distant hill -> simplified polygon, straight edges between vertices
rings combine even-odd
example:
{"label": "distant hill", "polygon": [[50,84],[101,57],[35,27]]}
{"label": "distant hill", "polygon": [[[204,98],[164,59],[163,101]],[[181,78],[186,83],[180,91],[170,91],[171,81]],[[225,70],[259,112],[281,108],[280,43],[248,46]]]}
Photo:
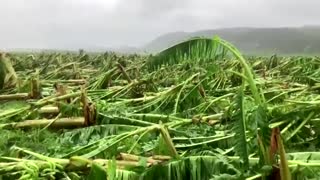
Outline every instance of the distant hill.
{"label": "distant hill", "polygon": [[193,32],[177,32],[165,34],[155,39],[149,43],[142,47],[142,49],[148,52],[155,52],[160,51],[171,45],[172,45],[182,40],[190,39],[188,38],[197,36],[212,37],[217,35],[224,39],[228,40],[245,53],[271,53],[294,54],[320,54],[320,26],[306,26],[294,28],[295,27],[281,28],[229,28],[210,30],[205,30]]}

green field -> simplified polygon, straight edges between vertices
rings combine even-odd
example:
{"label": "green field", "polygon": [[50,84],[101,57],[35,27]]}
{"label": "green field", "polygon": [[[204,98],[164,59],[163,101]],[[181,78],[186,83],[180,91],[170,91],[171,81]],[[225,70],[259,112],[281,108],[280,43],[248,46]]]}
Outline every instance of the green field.
{"label": "green field", "polygon": [[110,52],[102,53],[87,53],[83,51],[76,53],[10,53],[0,58],[0,179],[106,179],[119,180],[152,179],[193,180],[220,179],[283,179],[320,179],[320,143],[319,139],[320,127],[320,57],[286,56],[248,56],[244,57],[234,46],[219,38],[209,39],[194,38],[177,44],[153,55],[121,55]]}

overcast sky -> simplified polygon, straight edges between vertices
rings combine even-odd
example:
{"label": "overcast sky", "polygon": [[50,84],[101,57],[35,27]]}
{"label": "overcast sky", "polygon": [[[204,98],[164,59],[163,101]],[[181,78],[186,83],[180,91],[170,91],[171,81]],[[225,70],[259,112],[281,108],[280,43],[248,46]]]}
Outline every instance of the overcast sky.
{"label": "overcast sky", "polygon": [[160,35],[168,32],[181,31],[196,31],[194,30],[228,27],[251,26],[257,27],[294,26],[298,26],[314,24],[320,24],[320,0],[1,0],[0,5],[0,48],[67,48],[71,47],[78,48],[85,46],[90,46],[105,47],[127,45],[136,46],[140,46],[150,41]]}

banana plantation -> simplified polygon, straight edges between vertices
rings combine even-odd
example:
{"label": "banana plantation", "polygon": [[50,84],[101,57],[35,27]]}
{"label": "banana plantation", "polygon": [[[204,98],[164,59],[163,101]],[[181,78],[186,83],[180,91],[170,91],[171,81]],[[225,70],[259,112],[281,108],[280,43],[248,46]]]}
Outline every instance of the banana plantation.
{"label": "banana plantation", "polygon": [[260,180],[276,179],[289,180],[320,179],[320,85],[320,57],[283,57],[275,55],[270,57],[257,57],[245,56],[236,47],[224,40],[216,37],[211,39],[203,38],[194,38],[177,44],[153,55],[123,55],[110,52],[102,53],[89,53],[82,51],[74,53],[1,53],[0,63],[0,179],[6,180],[17,179],[57,179],[70,180],[91,179],[130,180],[229,180],[235,179]]}

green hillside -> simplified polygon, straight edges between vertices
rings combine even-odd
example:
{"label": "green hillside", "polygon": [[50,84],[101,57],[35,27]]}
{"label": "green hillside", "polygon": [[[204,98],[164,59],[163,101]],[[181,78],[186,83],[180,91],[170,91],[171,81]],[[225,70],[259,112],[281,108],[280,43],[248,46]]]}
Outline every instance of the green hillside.
{"label": "green hillside", "polygon": [[230,28],[211,30],[205,30],[193,32],[178,32],[170,33],[163,35],[159,37],[147,44],[143,47],[146,51],[153,52],[159,51],[177,42],[196,36],[213,37],[211,36],[217,35],[231,42],[238,47],[245,53],[266,53],[299,54],[318,54],[320,47],[320,26],[303,26],[305,27],[293,28]]}

